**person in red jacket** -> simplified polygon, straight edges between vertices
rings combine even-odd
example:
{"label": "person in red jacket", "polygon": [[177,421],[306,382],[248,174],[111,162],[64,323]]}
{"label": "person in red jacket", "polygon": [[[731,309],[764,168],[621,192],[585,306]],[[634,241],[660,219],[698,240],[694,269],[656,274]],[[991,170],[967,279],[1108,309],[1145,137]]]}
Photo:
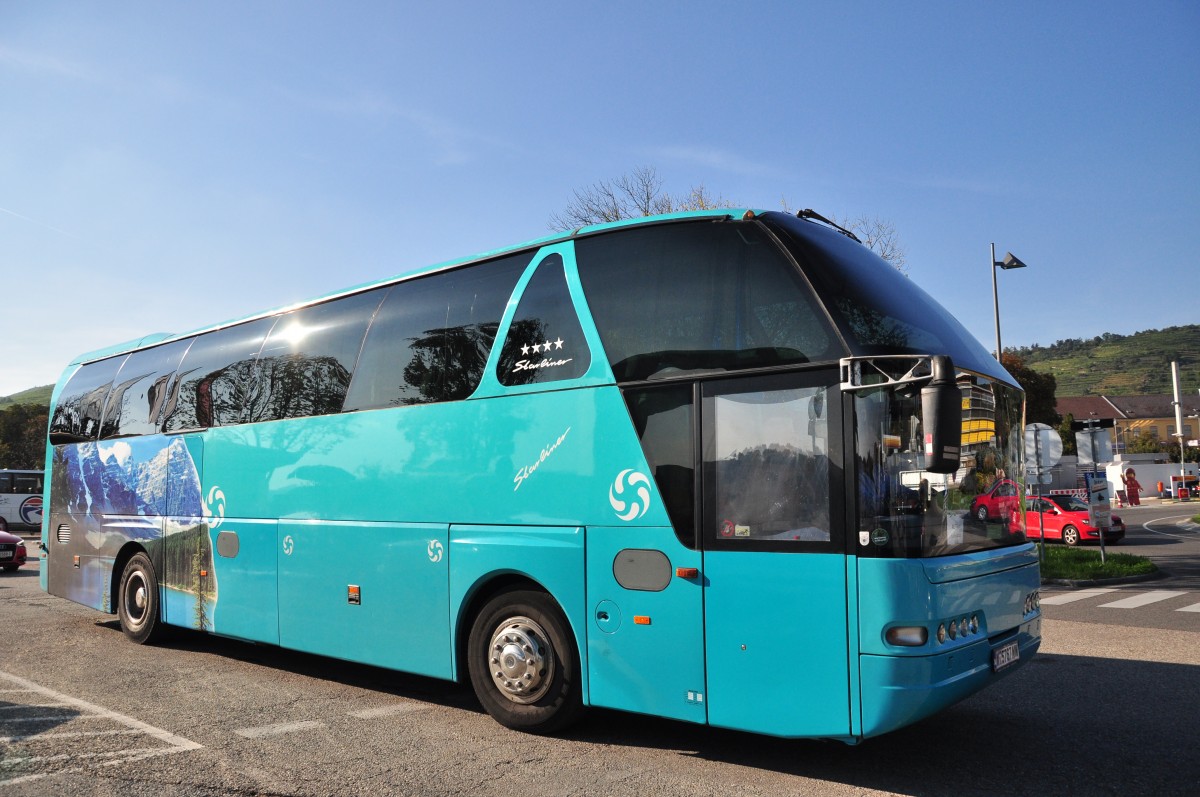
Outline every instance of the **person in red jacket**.
{"label": "person in red jacket", "polygon": [[1141,487],[1140,483],[1136,480],[1136,474],[1134,468],[1128,468],[1122,478],[1125,485],[1126,495],[1130,506],[1140,506],[1140,501],[1139,494]]}

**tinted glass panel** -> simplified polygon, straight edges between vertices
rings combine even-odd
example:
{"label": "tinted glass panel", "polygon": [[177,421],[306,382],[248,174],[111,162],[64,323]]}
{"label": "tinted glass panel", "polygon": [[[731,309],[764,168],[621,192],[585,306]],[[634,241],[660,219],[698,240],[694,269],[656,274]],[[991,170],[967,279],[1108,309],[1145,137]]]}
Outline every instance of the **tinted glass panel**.
{"label": "tinted glass panel", "polygon": [[618,381],[640,380],[692,371],[717,371],[834,359],[844,356],[824,316],[792,264],[758,224],[708,221],[629,228],[582,239],[575,244],[579,271],[591,311]]}
{"label": "tinted glass panel", "polygon": [[1001,378],[1009,382],[1013,380],[959,322],[911,280],[889,265],[868,248],[823,225],[786,214],[771,212],[760,217],[785,240],[827,308],[834,315],[857,355],[921,353],[950,355],[955,366]]}
{"label": "tinted glass panel", "polygon": [[257,360],[257,388],[246,420],[257,421],[340,413],[368,324],[388,290],[372,291],[301,309],[281,316],[265,342]]}
{"label": "tinted glass panel", "polygon": [[49,426],[51,442],[58,443],[95,439],[99,431],[103,412],[113,379],[125,358],[121,356],[83,365],[71,378],[61,393]]}
{"label": "tinted glass panel", "polygon": [[750,380],[731,387],[716,384],[705,385],[704,414],[705,423],[704,456],[707,501],[705,535],[711,545],[718,548],[765,547],[800,549],[807,543],[833,543],[831,446],[837,442],[831,432],[839,426],[830,422],[831,390],[823,386],[801,386],[794,377]]}
{"label": "tinted glass panel", "polygon": [[666,387],[632,389],[625,392],[625,399],[646,458],[677,535],[685,545],[695,548],[695,474],[693,388],[691,384],[679,384]]}
{"label": "tinted glass panel", "polygon": [[568,290],[561,256],[554,254],[542,261],[524,291],[504,344],[498,366],[498,381],[507,386],[541,383],[578,378],[586,372],[590,364],[590,354]]}
{"label": "tinted glass panel", "polygon": [[271,317],[199,335],[184,357],[171,386],[163,429],[168,431],[235,424],[243,421],[245,409],[251,402],[255,387],[254,372],[255,359],[266,335],[276,320]]}
{"label": "tinted glass panel", "polygon": [[370,326],[344,407],[348,411],[466,399],[478,386],[506,306],[519,277],[533,255],[524,253],[394,285]]}
{"label": "tinted glass panel", "polygon": [[130,353],[116,377],[107,404],[101,431],[101,438],[157,433],[170,382],[182,357],[192,343],[192,339],[188,339]]}

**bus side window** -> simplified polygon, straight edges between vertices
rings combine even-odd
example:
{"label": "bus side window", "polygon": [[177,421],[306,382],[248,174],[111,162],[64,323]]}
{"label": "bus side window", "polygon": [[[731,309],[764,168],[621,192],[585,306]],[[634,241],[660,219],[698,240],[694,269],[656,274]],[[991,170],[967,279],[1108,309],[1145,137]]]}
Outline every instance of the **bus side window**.
{"label": "bus side window", "polygon": [[108,400],[100,434],[101,438],[157,433],[166,385],[192,341],[187,339],[132,352],[125,361],[115,379],[113,389]]}
{"label": "bus side window", "polygon": [[566,283],[562,257],[553,253],[543,260],[526,286],[505,340],[497,368],[497,380],[507,387],[574,379],[586,374],[591,361],[589,350]]}
{"label": "bus side window", "polygon": [[533,255],[528,252],[394,284],[369,327],[342,411],[353,411],[466,399],[478,387],[505,309],[519,278]]}
{"label": "bus side window", "polygon": [[126,357],[120,356],[85,364],[74,374],[63,389],[55,408],[49,427],[51,444],[71,443],[96,439],[100,429],[103,412],[115,376]]}
{"label": "bus side window", "polygon": [[13,478],[12,474],[0,474],[0,494],[11,493],[13,492]]}
{"label": "bus side window", "polygon": [[387,288],[371,291],[300,309],[281,316],[263,345],[257,359],[255,385],[246,419],[251,422],[322,415],[341,412],[368,324],[387,293]]}
{"label": "bus side window", "polygon": [[188,350],[179,366],[171,389],[175,403],[163,420],[163,432],[236,424],[242,422],[253,386],[253,366],[264,339],[276,319],[269,317],[199,335]]}
{"label": "bus side window", "polygon": [[693,386],[688,383],[660,387],[629,389],[624,392],[624,397],[645,456],[678,538],[686,547],[697,548],[695,517],[695,445]]}

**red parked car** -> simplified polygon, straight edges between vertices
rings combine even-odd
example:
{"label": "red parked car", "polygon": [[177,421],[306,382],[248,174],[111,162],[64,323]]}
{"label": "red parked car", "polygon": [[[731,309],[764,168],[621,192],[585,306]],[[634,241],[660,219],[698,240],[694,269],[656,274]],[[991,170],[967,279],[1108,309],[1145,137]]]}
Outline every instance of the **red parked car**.
{"label": "red parked car", "polygon": [[970,506],[970,511],[973,516],[981,521],[1007,521],[1015,517],[1019,517],[1019,506],[1020,496],[1018,484],[1009,479],[998,479],[990,489],[974,498]]}
{"label": "red parked car", "polygon": [[[1040,538],[1043,527],[1046,541],[1057,539],[1068,545],[1073,546],[1086,541],[1099,541],[1101,531],[1089,522],[1089,508],[1086,502],[1074,495],[1057,495],[1044,498],[1029,498],[1027,502],[1026,521],[1026,537],[1032,539]],[[1104,536],[1105,543],[1116,543],[1125,537],[1126,526],[1118,515],[1110,515],[1111,525]],[[1018,521],[1014,518],[1011,525],[1016,530]],[[1039,527],[1039,512],[1042,518]]]}
{"label": "red parked car", "polygon": [[21,537],[7,532],[0,532],[0,566],[4,571],[13,572],[26,563],[27,554],[25,542]]}

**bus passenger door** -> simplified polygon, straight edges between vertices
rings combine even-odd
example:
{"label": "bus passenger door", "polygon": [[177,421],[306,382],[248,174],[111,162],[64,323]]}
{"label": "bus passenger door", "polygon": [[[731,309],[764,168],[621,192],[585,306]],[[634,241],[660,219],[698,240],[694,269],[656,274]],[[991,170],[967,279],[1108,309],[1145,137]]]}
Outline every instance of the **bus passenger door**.
{"label": "bus passenger door", "polygon": [[713,725],[783,736],[845,736],[850,734],[850,710],[846,580],[842,504],[842,428],[840,395],[834,373],[821,371],[705,382],[701,405],[703,453],[701,537],[704,549],[706,662],[709,723]]}
{"label": "bus passenger door", "polygon": [[587,528],[588,664],[590,705],[625,710],[702,723],[706,721],[703,649],[703,593],[700,553],[682,546],[672,528],[591,527]]}

